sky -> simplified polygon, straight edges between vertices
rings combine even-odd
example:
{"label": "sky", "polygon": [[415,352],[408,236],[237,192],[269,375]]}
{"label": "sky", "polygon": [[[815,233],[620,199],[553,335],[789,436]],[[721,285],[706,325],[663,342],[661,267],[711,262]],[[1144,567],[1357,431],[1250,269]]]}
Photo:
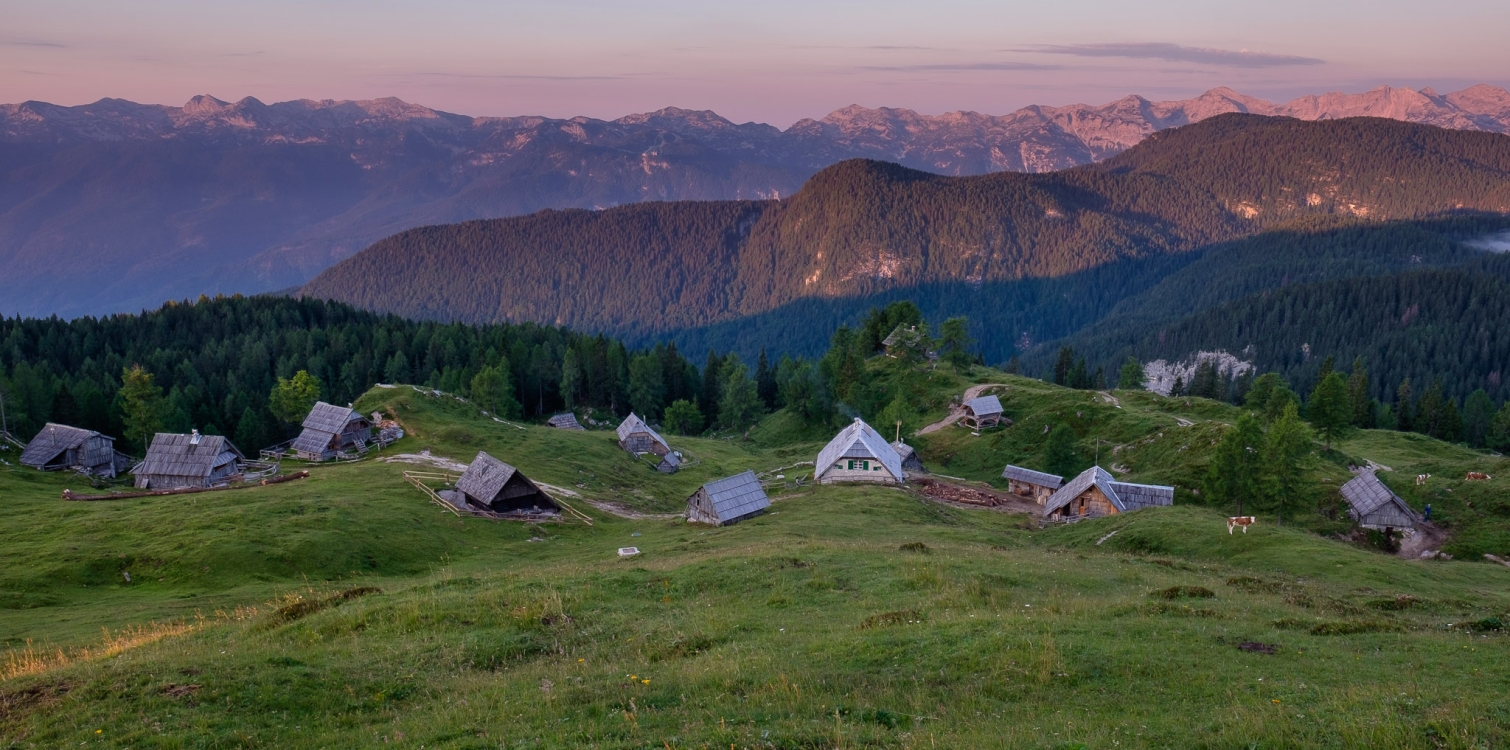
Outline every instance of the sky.
{"label": "sky", "polygon": [[1155,100],[1185,98],[1220,85],[1279,102],[1306,93],[1366,90],[1381,85],[1435,88],[1444,93],[1478,83],[1510,86],[1510,49],[1502,35],[1510,26],[1510,3],[1503,0],[1267,0],[1263,3],[1074,0],[1019,2],[964,0],[829,2],[823,0],[744,2],[554,0],[550,2],[345,0],[6,0],[0,7],[0,102],[38,100],[73,106],[107,97],[178,106],[199,93],[226,100],[365,99],[391,96],[461,114],[615,117],[669,106],[713,110],[736,121],[764,121],[781,127],[849,105],[906,107],[928,114],[966,110],[1000,115],[1030,104],[1106,103],[1134,92]]}

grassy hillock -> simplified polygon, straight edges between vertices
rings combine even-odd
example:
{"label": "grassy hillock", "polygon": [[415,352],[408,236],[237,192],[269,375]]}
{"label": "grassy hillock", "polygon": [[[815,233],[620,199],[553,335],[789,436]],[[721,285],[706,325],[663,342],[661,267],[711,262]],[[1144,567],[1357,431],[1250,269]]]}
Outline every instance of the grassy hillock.
{"label": "grassy hillock", "polygon": [[[748,468],[768,470],[811,459],[821,443],[787,415],[772,415],[749,439],[673,439],[696,463],[669,477],[618,451],[610,431],[567,432],[495,422],[463,402],[402,387],[370,391],[357,406],[394,412],[410,433],[383,455],[421,452],[464,460],[485,449],[541,481],[575,490],[595,524],[526,525],[454,518],[404,483],[400,462],[311,467],[310,479],[232,492],[88,503],[57,500],[68,478],[0,466],[0,674],[0,747],[108,746],[435,747],[1247,747],[1494,747],[1510,740],[1506,677],[1488,666],[1503,649],[1510,570],[1483,562],[1405,561],[1272,522],[1229,537],[1221,512],[1182,492],[1177,506],[1038,531],[1028,517],[938,505],[903,489],[799,486],[775,491],[771,513],[729,528],[709,529],[666,517],[628,519],[599,511],[587,499],[647,512],[672,511],[699,482]],[[1042,419],[1073,419],[1084,452],[1095,435],[1128,447],[1115,455],[1135,480],[1182,480],[1199,472],[1199,441],[1219,431],[1231,407],[1114,391],[1121,408],[1102,397],[982,370],[977,379],[1008,384],[1002,395],[1015,426],[973,438],[960,427],[912,439],[940,472],[989,479],[1009,460],[1033,466]],[[1445,472],[1477,458],[1422,437],[1361,432],[1338,449],[1407,471],[1430,464]],[[1445,483],[1406,497],[1448,504],[1461,494],[1478,508],[1488,491]],[[632,544],[644,554],[620,560],[614,550]],[[939,375],[939,388],[964,386],[955,375]],[[1337,461],[1317,471],[1340,479]]]}

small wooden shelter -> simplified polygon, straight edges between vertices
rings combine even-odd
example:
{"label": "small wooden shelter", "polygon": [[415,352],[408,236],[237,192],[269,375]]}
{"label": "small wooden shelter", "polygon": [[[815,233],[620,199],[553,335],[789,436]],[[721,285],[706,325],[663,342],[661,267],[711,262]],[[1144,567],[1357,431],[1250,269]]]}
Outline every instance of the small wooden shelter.
{"label": "small wooden shelter", "polygon": [[97,432],[54,423],[48,423],[25,447],[19,459],[21,464],[45,471],[73,469],[92,475],[113,478],[129,468],[130,464],[128,457],[114,449],[114,439]]}
{"label": "small wooden shelter", "polygon": [[572,412],[563,413],[555,415],[547,421],[547,425],[553,428],[568,430],[585,431],[575,416]]}
{"label": "small wooden shelter", "polygon": [[682,462],[682,458],[679,452],[673,451],[664,455],[656,468],[658,472],[670,474],[678,471]]}
{"label": "small wooden shelter", "polygon": [[517,513],[534,515],[544,513],[559,513],[561,508],[532,482],[514,467],[495,458],[481,451],[458,480],[451,501],[459,505],[463,504],[500,514]]}
{"label": "small wooden shelter", "polygon": [[862,420],[857,418],[822,449],[815,462],[814,478],[821,483],[861,482],[895,484],[905,483],[906,475],[900,455],[882,436]]}
{"label": "small wooden shelter", "polygon": [[927,471],[914,448],[899,440],[891,443],[892,448],[895,450],[901,460],[903,469],[907,472],[926,473]]}
{"label": "small wooden shelter", "polygon": [[738,475],[706,483],[688,498],[688,521],[721,526],[729,525],[763,513],[771,504],[753,470]]}
{"label": "small wooden shelter", "polygon": [[987,395],[971,399],[963,404],[964,417],[962,421],[976,431],[997,426],[1003,421],[1003,407],[996,395]]}
{"label": "small wooden shelter", "polygon": [[202,435],[195,430],[190,434],[156,433],[143,461],[129,471],[135,478],[135,487],[139,489],[174,489],[192,487],[210,487],[227,484],[243,474],[244,455],[224,436]]}
{"label": "small wooden shelter", "polygon": [[365,453],[368,442],[372,439],[373,425],[372,420],[350,407],[339,407],[322,401],[316,403],[302,424],[303,430],[290,447],[299,458],[311,461],[323,461],[351,451]]}
{"label": "small wooden shelter", "polygon": [[1045,505],[1050,496],[1064,484],[1063,477],[1044,472],[1036,471],[1012,465],[1006,465],[1001,477],[1008,480],[1010,492],[1019,497],[1033,499],[1038,505]]}
{"label": "small wooden shelter", "polygon": [[927,342],[923,331],[918,330],[916,325],[900,324],[881,342],[888,356],[896,357],[908,351],[914,351],[922,356],[930,358],[934,356],[927,346]]}
{"label": "small wooden shelter", "polygon": [[1054,492],[1045,502],[1043,516],[1055,520],[1077,520],[1081,518],[1106,516],[1129,512],[1147,507],[1173,505],[1174,487],[1118,482],[1100,466],[1094,466],[1074,478]]}
{"label": "small wooden shelter", "polygon": [[658,456],[664,456],[672,451],[669,444],[653,429],[635,414],[631,413],[617,428],[618,441],[620,446],[629,453],[636,455],[652,453]]}
{"label": "small wooden shelter", "polygon": [[1342,485],[1340,493],[1349,506],[1349,514],[1361,527],[1380,530],[1399,529],[1414,529],[1418,517],[1405,501],[1393,492],[1370,470],[1364,470],[1359,475]]}

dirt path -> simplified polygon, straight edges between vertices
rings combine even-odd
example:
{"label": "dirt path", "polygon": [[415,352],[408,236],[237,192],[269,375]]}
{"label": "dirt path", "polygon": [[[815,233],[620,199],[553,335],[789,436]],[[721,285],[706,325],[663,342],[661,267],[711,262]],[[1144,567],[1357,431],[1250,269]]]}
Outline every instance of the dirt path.
{"label": "dirt path", "polygon": [[[951,406],[949,415],[945,419],[919,429],[916,434],[927,434],[939,431],[959,422],[964,416],[964,408],[957,406]],[[978,397],[986,390],[994,388],[1007,388],[1008,384],[979,384],[966,389],[961,402],[967,402]]]}
{"label": "dirt path", "polygon": [[1439,551],[1442,545],[1446,542],[1448,535],[1445,530],[1429,522],[1422,522],[1417,525],[1416,532],[1408,538],[1402,541],[1397,555],[1402,558],[1411,559],[1420,559],[1423,553]]}

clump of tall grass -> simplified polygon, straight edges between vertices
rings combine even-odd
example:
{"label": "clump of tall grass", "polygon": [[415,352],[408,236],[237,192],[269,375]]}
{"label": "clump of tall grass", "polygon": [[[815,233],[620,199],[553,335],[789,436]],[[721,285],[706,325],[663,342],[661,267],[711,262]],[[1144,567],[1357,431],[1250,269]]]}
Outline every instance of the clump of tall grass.
{"label": "clump of tall grass", "polygon": [[203,620],[194,622],[181,621],[165,623],[152,622],[144,625],[128,627],[113,633],[107,629],[102,630],[102,640],[98,645],[66,650],[60,648],[51,650],[35,648],[29,640],[23,648],[9,651],[0,660],[0,682],[20,677],[39,674],[75,663],[112,657],[138,647],[150,644],[169,637],[187,634],[202,626]]}

